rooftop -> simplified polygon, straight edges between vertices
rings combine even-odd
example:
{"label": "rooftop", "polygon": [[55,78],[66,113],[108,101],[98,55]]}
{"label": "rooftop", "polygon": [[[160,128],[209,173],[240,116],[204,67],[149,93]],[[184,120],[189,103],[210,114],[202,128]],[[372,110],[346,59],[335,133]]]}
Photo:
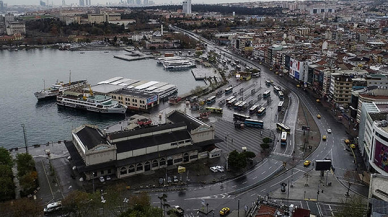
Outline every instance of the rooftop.
{"label": "rooftop", "polygon": [[102,134],[99,130],[89,126],[85,126],[85,127],[76,133],[82,142],[88,149],[89,150],[95,147],[100,144],[107,144]]}

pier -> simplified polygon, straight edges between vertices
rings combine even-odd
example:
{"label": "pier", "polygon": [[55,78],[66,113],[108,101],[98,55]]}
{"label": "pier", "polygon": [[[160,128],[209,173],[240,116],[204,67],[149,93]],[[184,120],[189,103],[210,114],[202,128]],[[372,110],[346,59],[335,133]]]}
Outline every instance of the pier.
{"label": "pier", "polygon": [[212,78],[216,77],[217,80],[221,80],[222,79],[219,73],[213,72],[213,69],[211,68],[195,68],[191,70],[191,71],[196,81],[197,80],[203,80],[210,77]]}
{"label": "pier", "polygon": [[128,61],[142,60],[143,59],[153,58],[153,56],[151,55],[147,55],[139,51],[127,49],[124,50],[130,53],[118,55],[116,55],[113,57],[115,58]]}

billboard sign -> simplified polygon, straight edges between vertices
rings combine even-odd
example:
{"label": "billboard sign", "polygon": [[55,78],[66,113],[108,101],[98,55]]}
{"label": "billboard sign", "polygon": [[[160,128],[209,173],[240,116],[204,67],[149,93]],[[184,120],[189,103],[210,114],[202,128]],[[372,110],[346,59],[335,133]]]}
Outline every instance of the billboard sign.
{"label": "billboard sign", "polygon": [[385,172],[388,172],[388,147],[383,144],[377,140],[375,140],[375,147],[374,160],[374,164]]}
{"label": "billboard sign", "polygon": [[155,95],[149,98],[147,98],[147,105],[151,104],[152,103],[157,101],[158,97],[159,96]]}
{"label": "billboard sign", "polygon": [[317,171],[321,171],[330,170],[331,166],[331,160],[316,160],[315,163],[315,170]]}

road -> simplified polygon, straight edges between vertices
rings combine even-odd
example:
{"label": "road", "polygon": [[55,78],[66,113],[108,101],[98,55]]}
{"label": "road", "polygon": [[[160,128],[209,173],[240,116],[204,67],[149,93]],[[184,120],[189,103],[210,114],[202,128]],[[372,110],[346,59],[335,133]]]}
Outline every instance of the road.
{"label": "road", "polygon": [[[290,99],[290,106],[285,120],[285,124],[294,128],[291,133],[291,137],[286,148],[276,146],[274,152],[271,156],[260,163],[253,169],[242,176],[234,179],[215,184],[202,186],[189,186],[185,192],[172,192],[168,193],[168,203],[171,205],[179,205],[186,208],[186,216],[195,216],[198,209],[202,207],[204,201],[209,204],[209,210],[215,209],[217,214],[222,207],[227,206],[232,209],[237,209],[237,199],[240,200],[240,208],[248,206],[260,195],[264,196],[273,191],[279,190],[281,182],[288,183],[303,177],[312,167],[307,168],[302,166],[303,161],[300,161],[295,168],[275,177],[253,189],[246,190],[247,186],[253,185],[269,177],[274,173],[283,168],[283,161],[290,161],[294,149],[295,133],[295,127],[298,108],[300,101],[304,104],[312,115],[319,128],[321,135],[327,135],[327,141],[321,141],[319,147],[306,159],[311,161],[320,160],[326,158],[330,158],[335,169],[335,174],[338,180],[345,186],[346,182],[344,176],[347,171],[356,169],[353,159],[345,149],[344,140],[348,137],[342,125],[337,122],[322,105],[316,102],[313,96],[297,87],[294,83],[284,78],[280,78],[266,68],[256,63],[240,57],[224,49],[221,49],[205,39],[200,39],[208,44],[208,49],[217,49],[227,57],[240,60],[251,67],[261,68],[262,80],[269,79],[273,80],[275,84],[287,89],[291,90]],[[339,206],[326,203],[316,203],[309,201],[299,201],[301,207],[311,209],[312,212],[319,215],[329,215]],[[367,188],[359,185],[352,185],[352,191],[355,191],[362,195],[367,195]],[[182,31],[199,41],[200,37],[190,32],[174,27],[170,27],[177,31]],[[153,203],[159,203],[157,197],[161,194],[151,194]],[[331,129],[332,133],[328,134],[326,129]],[[322,115],[320,119],[315,116],[318,114]]]}

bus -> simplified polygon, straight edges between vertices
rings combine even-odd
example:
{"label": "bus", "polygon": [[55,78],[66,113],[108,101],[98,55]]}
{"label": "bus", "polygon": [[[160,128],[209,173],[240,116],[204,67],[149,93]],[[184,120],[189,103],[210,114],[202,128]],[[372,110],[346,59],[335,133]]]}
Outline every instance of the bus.
{"label": "bus", "polygon": [[265,83],[268,87],[269,86],[271,85],[271,82],[268,80],[266,80]]}
{"label": "bus", "polygon": [[263,93],[263,97],[264,99],[270,97],[270,90],[268,90]]}
{"label": "bus", "polygon": [[284,99],[284,95],[282,91],[279,91],[278,95],[280,100],[283,101]]}
{"label": "bus", "polygon": [[234,98],[232,99],[227,102],[227,106],[229,107],[235,104],[237,100],[238,99]]}
{"label": "bus", "polygon": [[282,109],[282,108],[284,101],[280,101],[278,105],[278,111],[279,113]]}
{"label": "bus", "polygon": [[265,107],[261,107],[257,112],[257,115],[260,116],[264,115],[266,112],[266,108]]}
{"label": "bus", "polygon": [[264,122],[260,120],[248,119],[247,118],[244,122],[244,125],[248,127],[260,128],[263,129]]}
{"label": "bus", "polygon": [[207,107],[204,109],[213,113],[223,114],[221,113],[223,113],[223,109],[221,108],[211,107]]}
{"label": "bus", "polygon": [[212,96],[210,97],[206,100],[206,104],[209,104],[207,105],[212,104],[216,101],[216,96]]}
{"label": "bus", "polygon": [[227,103],[233,99],[235,99],[235,96],[231,96],[226,99],[226,103]]}
{"label": "bus", "polygon": [[249,113],[252,114],[254,114],[257,110],[258,109],[258,105],[254,105],[249,109]]}
{"label": "bus", "polygon": [[228,94],[233,92],[233,87],[231,86],[225,89],[225,94]]}
{"label": "bus", "polygon": [[239,111],[244,110],[247,108],[247,103],[244,101],[238,105],[238,110],[241,110]]}
{"label": "bus", "polygon": [[235,103],[233,107],[235,109],[239,109],[239,106],[242,102],[243,104],[243,101],[239,101]]}
{"label": "bus", "polygon": [[287,132],[282,132],[281,137],[281,144],[282,146],[286,146],[287,144]]}
{"label": "bus", "polygon": [[282,90],[277,86],[273,86],[275,94],[276,94],[280,93],[278,92]]}
{"label": "bus", "polygon": [[245,115],[236,113],[233,114],[233,119],[234,121],[238,120],[241,121],[245,121],[246,119],[250,119],[250,116]]}
{"label": "bus", "polygon": [[276,124],[277,128],[278,131],[282,131],[285,132],[290,133],[290,128],[282,123],[278,123]]}

